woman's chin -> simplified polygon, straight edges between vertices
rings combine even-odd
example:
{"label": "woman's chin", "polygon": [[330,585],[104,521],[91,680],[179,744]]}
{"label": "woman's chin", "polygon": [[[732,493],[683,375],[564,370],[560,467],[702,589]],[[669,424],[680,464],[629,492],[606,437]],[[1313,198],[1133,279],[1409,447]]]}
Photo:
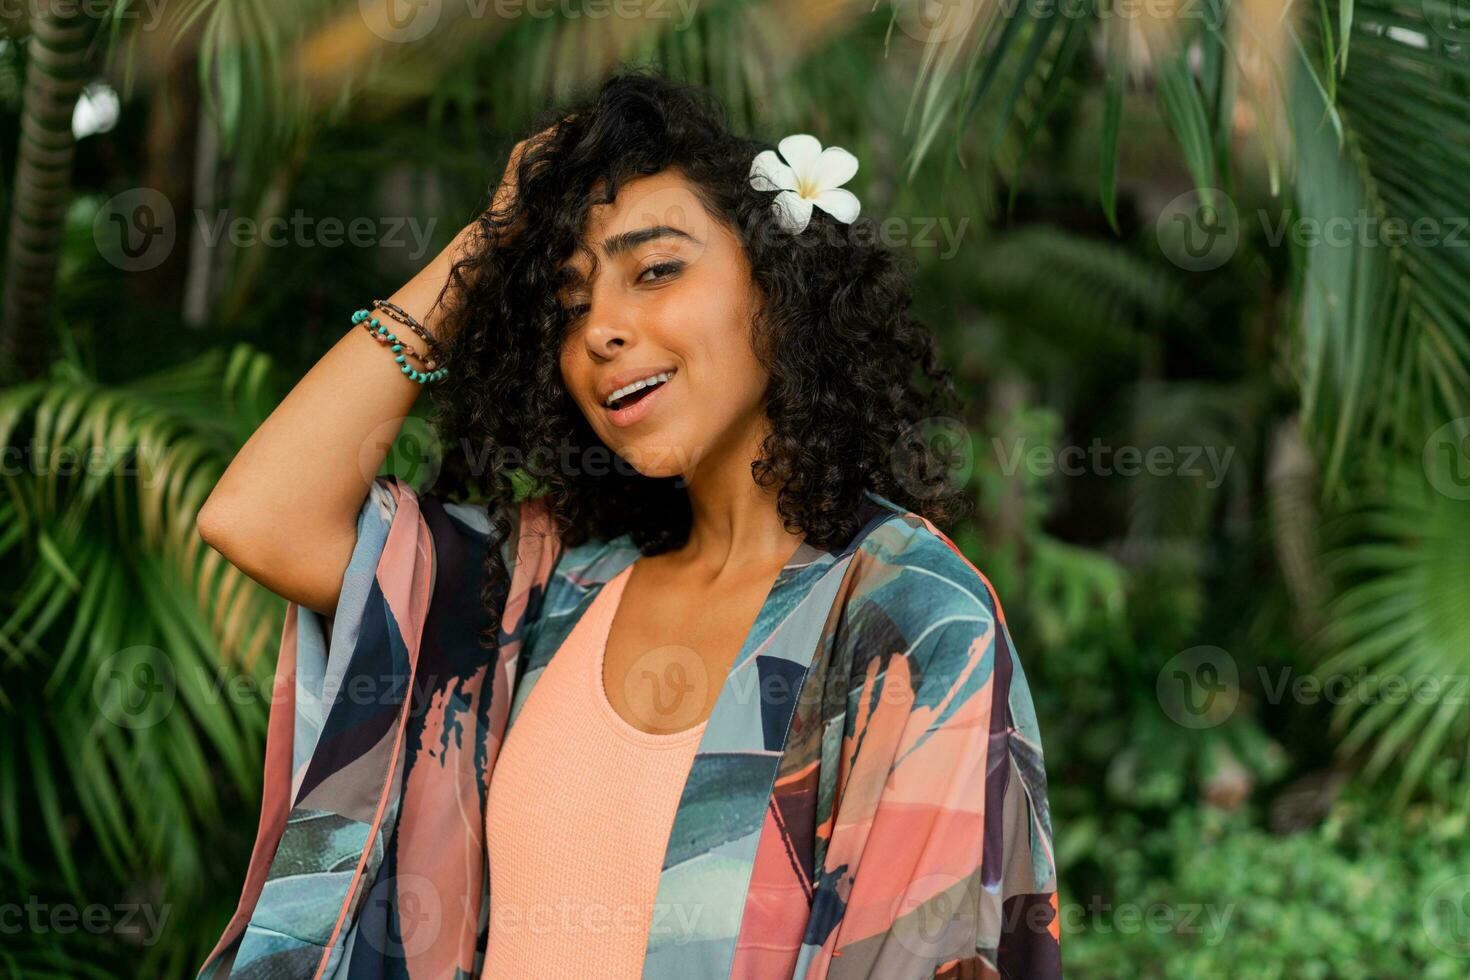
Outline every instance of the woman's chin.
{"label": "woman's chin", "polygon": [[681,475],[685,468],[668,460],[628,460],[628,464],[638,471],[638,476],[645,476],[652,480],[659,480]]}
{"label": "woman's chin", "polygon": [[635,440],[631,445],[621,447],[616,451],[622,459],[642,476],[653,479],[661,479],[679,476],[687,471],[689,462],[681,446],[655,445]]}

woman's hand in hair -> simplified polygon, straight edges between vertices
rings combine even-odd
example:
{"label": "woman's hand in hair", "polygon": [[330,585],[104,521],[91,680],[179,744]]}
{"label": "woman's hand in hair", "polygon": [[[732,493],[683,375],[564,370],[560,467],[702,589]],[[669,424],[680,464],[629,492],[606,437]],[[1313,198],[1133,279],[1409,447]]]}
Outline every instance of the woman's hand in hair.
{"label": "woman's hand in hair", "polygon": [[[514,211],[519,167],[528,148],[550,138],[559,123],[516,143],[512,150],[489,209],[478,216],[460,231],[445,252],[454,261],[481,254],[488,248],[514,234],[520,216]],[[467,276],[471,274],[471,266],[464,266],[461,271]]]}
{"label": "woman's hand in hair", "polygon": [[513,149],[493,199],[489,213],[497,217],[500,222],[513,222],[517,217],[514,213],[515,200],[520,167],[526,151],[533,146],[538,146],[550,139],[559,127],[571,117],[567,118],[517,143]]}

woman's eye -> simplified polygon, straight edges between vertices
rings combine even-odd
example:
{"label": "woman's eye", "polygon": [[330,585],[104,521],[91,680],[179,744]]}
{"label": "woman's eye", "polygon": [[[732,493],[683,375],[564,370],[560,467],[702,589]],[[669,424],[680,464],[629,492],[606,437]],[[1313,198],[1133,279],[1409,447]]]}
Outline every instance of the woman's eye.
{"label": "woman's eye", "polygon": [[677,272],[683,267],[683,263],[671,261],[656,264],[649,267],[640,274],[639,281],[649,281],[664,278]]}

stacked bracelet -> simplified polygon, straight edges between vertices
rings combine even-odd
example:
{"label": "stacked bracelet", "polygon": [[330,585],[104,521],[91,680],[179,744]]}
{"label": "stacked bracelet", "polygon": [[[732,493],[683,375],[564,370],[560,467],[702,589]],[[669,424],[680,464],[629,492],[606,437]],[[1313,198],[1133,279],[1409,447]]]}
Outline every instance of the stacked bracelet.
{"label": "stacked bracelet", "polygon": [[440,362],[444,360],[442,348],[436,338],[431,335],[419,321],[396,304],[384,299],[376,299],[372,301],[373,307],[408,328],[423,340],[431,361]]}
{"label": "stacked bracelet", "polygon": [[[424,357],[416,352],[411,346],[385,327],[366,309],[359,309],[352,314],[352,323],[361,325],[381,344],[389,347],[403,374],[419,384],[440,380],[448,375],[447,368],[437,366],[437,362]],[[407,362],[406,355],[415,357],[424,362],[431,370],[419,371]]]}

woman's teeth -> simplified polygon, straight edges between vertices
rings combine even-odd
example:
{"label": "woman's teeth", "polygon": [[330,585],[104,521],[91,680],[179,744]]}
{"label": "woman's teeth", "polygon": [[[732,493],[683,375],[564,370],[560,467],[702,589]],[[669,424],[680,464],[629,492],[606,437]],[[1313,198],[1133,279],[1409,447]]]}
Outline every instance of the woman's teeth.
{"label": "woman's teeth", "polygon": [[619,401],[627,396],[645,388],[667,381],[672,376],[672,372],[663,372],[632,383],[614,391],[606,401],[605,406],[609,408],[616,408]]}

